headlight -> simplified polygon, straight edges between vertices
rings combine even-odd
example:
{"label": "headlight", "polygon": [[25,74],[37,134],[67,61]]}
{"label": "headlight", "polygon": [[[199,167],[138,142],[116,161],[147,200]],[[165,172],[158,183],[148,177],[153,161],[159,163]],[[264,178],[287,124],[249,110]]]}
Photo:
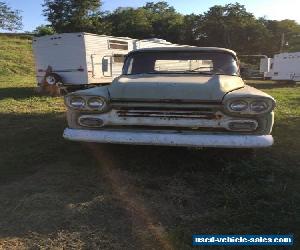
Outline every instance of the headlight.
{"label": "headlight", "polygon": [[260,113],[263,112],[269,108],[268,104],[266,102],[262,101],[255,101],[251,103],[250,106],[250,110],[256,112]]}
{"label": "headlight", "polygon": [[238,100],[236,101],[234,101],[230,103],[229,108],[234,111],[243,111],[247,109],[248,107],[248,103],[244,101]]}
{"label": "headlight", "polygon": [[65,98],[65,103],[68,107],[81,110],[90,111],[100,111],[107,110],[108,105],[106,99],[101,97],[95,96],[76,96],[78,95],[71,96],[70,95]]}
{"label": "headlight", "polygon": [[79,97],[72,97],[69,102],[70,106],[74,108],[84,108],[85,106],[85,100],[83,98]]}
{"label": "headlight", "polygon": [[94,98],[90,98],[87,103],[89,108],[99,110],[105,109],[104,108],[106,104],[105,100],[99,97],[92,97]]}
{"label": "headlight", "polygon": [[275,106],[275,100],[265,98],[263,99],[246,98],[244,99],[229,100],[226,104],[227,111],[234,112],[245,115],[254,115],[266,113],[271,111]]}

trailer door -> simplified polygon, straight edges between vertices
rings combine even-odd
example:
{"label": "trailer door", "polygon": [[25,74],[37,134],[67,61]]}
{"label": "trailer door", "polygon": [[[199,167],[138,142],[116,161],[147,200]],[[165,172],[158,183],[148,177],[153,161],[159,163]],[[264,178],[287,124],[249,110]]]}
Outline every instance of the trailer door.
{"label": "trailer door", "polygon": [[112,75],[112,61],[111,56],[106,56],[94,54],[92,56],[92,61],[93,77],[96,78],[107,77],[111,77]]}
{"label": "trailer door", "polygon": [[104,56],[102,59],[102,73],[104,77],[112,77],[112,56]]}

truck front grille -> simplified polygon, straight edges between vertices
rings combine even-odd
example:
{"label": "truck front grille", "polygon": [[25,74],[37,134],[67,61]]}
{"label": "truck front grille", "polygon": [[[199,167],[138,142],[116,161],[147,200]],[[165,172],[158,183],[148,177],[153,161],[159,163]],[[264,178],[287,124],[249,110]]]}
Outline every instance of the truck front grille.
{"label": "truck front grille", "polygon": [[198,110],[179,110],[157,109],[120,109],[116,111],[118,116],[121,117],[141,117],[145,118],[147,117],[171,119],[171,118],[180,119],[180,118],[185,119],[216,119],[219,117],[218,116],[214,110],[210,109],[206,108],[208,109]]}

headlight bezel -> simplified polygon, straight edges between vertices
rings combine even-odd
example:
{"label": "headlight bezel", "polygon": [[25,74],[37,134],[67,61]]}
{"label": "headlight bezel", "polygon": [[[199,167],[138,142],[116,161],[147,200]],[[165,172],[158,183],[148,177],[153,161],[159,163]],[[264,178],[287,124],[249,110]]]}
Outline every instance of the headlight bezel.
{"label": "headlight bezel", "polygon": [[[240,99],[236,100],[233,101],[228,104],[228,108],[232,111],[237,112],[241,112],[247,110],[249,107],[249,103],[243,100],[238,100]],[[244,108],[234,109],[233,109],[232,105],[234,104],[237,103],[244,104]]]}
{"label": "headlight bezel", "polygon": [[[240,97],[238,98],[234,98],[230,99],[225,102],[225,110],[230,113],[232,114],[251,115],[259,115],[268,113],[272,111],[275,107],[275,100],[274,100],[270,98],[263,98],[259,97],[255,98],[251,97],[248,97],[244,98]],[[242,110],[233,110],[231,107],[232,103],[236,102],[240,102],[238,101],[247,103],[247,108]],[[266,104],[266,109],[260,111],[256,111],[251,108],[252,107],[254,103],[261,103],[259,102]]]}
{"label": "headlight bezel", "polygon": [[[258,100],[259,101],[254,101],[250,103],[250,107],[249,107],[252,112],[259,112],[257,113],[265,112],[265,110],[268,110],[269,106],[269,105],[266,101]],[[264,107],[265,105],[265,108],[261,110],[255,110],[255,108],[253,106],[258,103],[259,103],[261,103]]]}
{"label": "headlight bezel", "polygon": [[[104,110],[107,104],[106,100],[104,98],[100,97],[90,97],[92,98],[88,98],[87,103],[87,107],[93,110],[95,110],[99,111]],[[94,99],[95,102],[95,100],[99,100],[102,101],[103,105],[102,103],[102,106],[96,107],[92,107],[91,103]]]}
{"label": "headlight bezel", "polygon": [[[67,107],[74,110],[83,111],[91,111],[104,112],[108,110],[109,108],[109,104],[108,100],[104,97],[100,96],[96,96],[92,95],[90,96],[74,95],[70,95],[65,97],[65,103]],[[85,105],[81,107],[78,107],[74,106],[71,104],[73,99],[77,99],[75,98],[79,98],[84,100],[84,103]],[[103,105],[100,107],[93,107],[89,105],[89,102],[94,99],[98,99],[102,101],[103,101]]]}
{"label": "headlight bezel", "polygon": [[[85,107],[86,105],[86,100],[83,98],[79,96],[72,96],[74,97],[70,98],[68,103],[70,107],[74,108],[75,109],[81,109]],[[82,105],[80,106],[76,106],[73,104],[71,103],[73,102],[77,99],[79,103],[79,99],[80,100],[82,101]]]}

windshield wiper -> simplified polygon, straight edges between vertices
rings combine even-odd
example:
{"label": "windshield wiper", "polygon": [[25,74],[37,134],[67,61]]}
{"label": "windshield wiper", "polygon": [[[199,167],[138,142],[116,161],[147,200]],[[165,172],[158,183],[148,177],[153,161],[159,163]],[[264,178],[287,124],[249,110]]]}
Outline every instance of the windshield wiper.
{"label": "windshield wiper", "polygon": [[221,72],[207,72],[203,71],[191,70],[189,70],[185,72],[189,72],[196,73],[207,75],[223,75],[234,76],[238,76],[235,74],[228,74]]}
{"label": "windshield wiper", "polygon": [[215,73],[202,71],[194,70],[185,70],[187,71],[183,71],[183,73],[195,73],[205,75],[212,75]]}
{"label": "windshield wiper", "polygon": [[219,73],[214,73],[214,75],[221,75],[234,76],[239,76],[237,74],[233,74]]}

